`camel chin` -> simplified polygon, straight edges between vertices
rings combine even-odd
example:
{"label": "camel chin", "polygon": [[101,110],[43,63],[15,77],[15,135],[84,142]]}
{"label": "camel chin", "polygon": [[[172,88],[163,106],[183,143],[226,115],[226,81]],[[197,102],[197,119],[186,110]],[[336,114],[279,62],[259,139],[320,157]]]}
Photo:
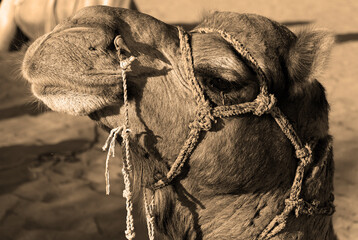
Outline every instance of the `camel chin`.
{"label": "camel chin", "polygon": [[65,113],[76,116],[84,116],[101,109],[109,105],[114,105],[112,104],[118,103],[118,99],[114,98],[110,98],[98,95],[94,95],[86,93],[82,93],[70,91],[65,91],[61,90],[57,92],[53,91],[49,93],[45,93],[47,87],[42,87],[34,84],[32,87],[32,91],[34,95],[52,110],[55,111]]}

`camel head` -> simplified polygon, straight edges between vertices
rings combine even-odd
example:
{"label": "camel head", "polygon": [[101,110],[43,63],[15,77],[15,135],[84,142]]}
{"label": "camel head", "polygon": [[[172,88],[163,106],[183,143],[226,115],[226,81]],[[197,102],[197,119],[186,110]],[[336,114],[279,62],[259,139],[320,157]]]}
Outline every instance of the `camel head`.
{"label": "camel head", "polygon": [[[34,95],[53,110],[74,115],[87,115],[108,130],[123,123],[123,91],[120,64],[131,56],[136,57],[127,73],[129,105],[129,117],[134,158],[133,164],[141,181],[146,183],[154,181],[157,175],[163,174],[173,162],[188,135],[190,122],[194,119],[197,106],[185,70],[177,28],[144,14],[125,9],[97,6],[82,9],[72,18],[60,24],[51,32],[37,39],[29,48],[23,61],[23,75],[31,83]],[[209,209],[216,206],[218,210],[240,212],[237,201],[248,201],[257,207],[260,194],[273,194],[277,205],[270,200],[263,204],[261,210],[268,205],[272,211],[256,215],[254,210],[244,215],[238,213],[235,222],[245,222],[250,215],[257,217],[258,230],[268,223],[266,218],[274,216],[291,184],[296,166],[292,146],[272,118],[266,114],[260,117],[248,114],[236,117],[217,119],[212,129],[201,136],[200,140],[182,174],[173,185],[156,193],[157,222],[159,228],[175,239],[181,234],[205,235],[225,239],[224,235],[216,234],[212,227],[216,212]],[[328,134],[328,106],[323,88],[317,80],[326,61],[333,41],[329,34],[321,31],[303,31],[297,36],[285,27],[262,16],[224,12],[217,12],[206,17],[197,27],[224,30],[243,44],[266,74],[268,90],[278,98],[277,105],[294,124],[298,134],[303,142],[324,139]],[[194,30],[189,37],[192,52],[195,75],[207,98],[212,106],[229,105],[253,101],[259,92],[258,74],[236,50],[217,33],[201,33]],[[229,230],[232,238],[243,236],[244,228],[228,225],[227,229],[237,229],[237,234]],[[189,216],[187,222],[171,227],[170,224],[180,220],[185,213]],[[224,194],[228,194],[237,204],[233,211]],[[194,215],[190,204],[178,204],[187,200],[198,211]],[[222,222],[232,217],[225,213]],[[247,235],[242,239],[250,239],[253,235]],[[165,211],[178,214],[166,215]]]}

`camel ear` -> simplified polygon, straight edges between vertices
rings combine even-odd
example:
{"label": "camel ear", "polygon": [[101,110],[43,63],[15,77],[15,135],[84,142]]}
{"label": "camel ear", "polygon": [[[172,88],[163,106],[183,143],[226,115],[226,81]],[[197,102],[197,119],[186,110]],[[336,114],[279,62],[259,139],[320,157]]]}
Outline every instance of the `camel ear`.
{"label": "camel ear", "polygon": [[297,38],[295,43],[291,47],[288,54],[287,63],[288,73],[290,78],[293,82],[294,91],[296,92],[298,90],[307,83],[311,83],[321,75],[327,63],[334,42],[334,38],[332,34],[326,31],[322,30],[303,30],[297,34]]}

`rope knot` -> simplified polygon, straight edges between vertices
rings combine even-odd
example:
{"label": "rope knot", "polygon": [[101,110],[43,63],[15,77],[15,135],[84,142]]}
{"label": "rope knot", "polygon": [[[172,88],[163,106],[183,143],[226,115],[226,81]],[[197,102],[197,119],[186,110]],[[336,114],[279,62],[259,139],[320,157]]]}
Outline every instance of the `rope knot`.
{"label": "rope knot", "polygon": [[129,239],[134,239],[135,237],[135,232],[130,231],[126,230],[125,233],[126,238]]}
{"label": "rope knot", "polygon": [[285,200],[285,204],[288,208],[292,210],[294,208],[297,206],[299,200],[295,199],[288,198],[286,199]]}
{"label": "rope knot", "polygon": [[201,129],[207,131],[209,131],[212,127],[212,122],[215,120],[211,112],[212,112],[210,107],[200,107],[197,111],[196,116],[193,122],[189,124],[189,128],[194,129]]}
{"label": "rope knot", "polygon": [[123,139],[126,135],[127,134],[131,132],[131,129],[127,128],[123,128],[121,135],[121,136]]}
{"label": "rope knot", "polygon": [[272,94],[267,95],[267,94],[260,93],[254,101],[257,105],[257,107],[253,110],[253,114],[259,116],[263,115],[265,113],[269,113],[273,108],[276,104],[277,101],[274,95]]}
{"label": "rope knot", "polygon": [[297,158],[302,160],[304,165],[305,166],[306,166],[311,162],[312,156],[312,151],[310,146],[306,144],[303,148],[296,150],[296,152],[295,153]]}
{"label": "rope knot", "polygon": [[124,60],[120,61],[120,68],[124,71],[130,70],[130,66],[132,62],[136,59],[134,56],[130,56],[130,57]]}
{"label": "rope knot", "polygon": [[302,199],[298,199],[296,202],[295,214],[296,218],[299,217],[300,213],[302,213],[304,209],[306,204],[305,204],[306,202]]}
{"label": "rope knot", "polygon": [[298,217],[303,210],[305,206],[305,201],[302,199],[295,199],[287,198],[289,199],[285,199],[285,205],[288,207],[289,211],[295,209],[295,216]]}
{"label": "rope knot", "polygon": [[315,198],[309,206],[308,204],[307,210],[307,214],[312,215],[314,215],[315,211],[319,208],[320,202],[320,201],[316,199]]}

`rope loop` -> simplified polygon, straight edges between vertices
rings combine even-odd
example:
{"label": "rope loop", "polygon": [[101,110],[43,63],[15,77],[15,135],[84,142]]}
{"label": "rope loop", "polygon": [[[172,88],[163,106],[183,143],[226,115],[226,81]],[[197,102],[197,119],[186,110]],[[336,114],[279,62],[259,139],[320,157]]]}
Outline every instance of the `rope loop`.
{"label": "rope loop", "polygon": [[277,101],[274,95],[272,94],[268,94],[260,93],[257,97],[253,102],[257,104],[257,106],[253,112],[254,115],[260,116],[266,113],[268,113],[273,109],[276,104]]}
{"label": "rope loop", "polygon": [[212,124],[214,121],[215,120],[212,114],[212,109],[209,107],[200,107],[197,111],[196,116],[193,122],[189,124],[189,128],[192,129],[198,129],[208,131],[212,128]]}
{"label": "rope loop", "polygon": [[295,153],[297,158],[302,160],[304,167],[308,165],[311,162],[312,158],[312,152],[311,148],[307,143],[305,146],[300,149],[297,149]]}
{"label": "rope loop", "polygon": [[127,128],[125,129],[123,129],[121,135],[121,137],[123,137],[127,134],[131,132],[131,129]]}

